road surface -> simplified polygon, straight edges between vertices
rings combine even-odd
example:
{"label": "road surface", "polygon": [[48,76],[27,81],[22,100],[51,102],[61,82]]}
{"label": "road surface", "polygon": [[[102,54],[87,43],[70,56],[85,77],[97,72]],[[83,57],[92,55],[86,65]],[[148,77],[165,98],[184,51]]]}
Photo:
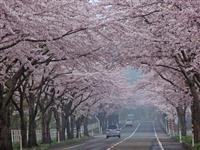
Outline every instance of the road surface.
{"label": "road surface", "polygon": [[58,149],[61,150],[184,150],[184,148],[179,144],[170,139],[163,131],[159,125],[156,125],[152,122],[141,122],[132,127],[131,129],[130,127],[126,128],[122,128],[121,133],[121,137],[120,139],[115,137],[107,139],[105,135],[99,136],[87,141],[84,143],[66,148]]}

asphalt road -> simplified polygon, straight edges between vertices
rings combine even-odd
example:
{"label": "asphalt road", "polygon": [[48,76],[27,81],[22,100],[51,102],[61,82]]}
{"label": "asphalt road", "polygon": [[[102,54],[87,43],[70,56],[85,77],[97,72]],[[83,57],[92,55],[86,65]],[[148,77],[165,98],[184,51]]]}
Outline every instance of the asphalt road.
{"label": "asphalt road", "polygon": [[175,142],[171,139],[165,134],[160,126],[155,124],[152,122],[140,122],[133,127],[123,128],[121,131],[121,137],[120,139],[116,137],[111,138],[107,139],[105,135],[99,136],[87,141],[84,143],[70,147],[61,149],[62,150],[184,150],[184,148],[179,144]]}

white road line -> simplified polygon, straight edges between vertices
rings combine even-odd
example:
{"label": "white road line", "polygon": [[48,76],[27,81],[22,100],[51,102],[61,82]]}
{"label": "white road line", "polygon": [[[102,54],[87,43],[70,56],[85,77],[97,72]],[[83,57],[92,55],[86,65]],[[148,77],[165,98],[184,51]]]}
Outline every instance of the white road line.
{"label": "white road line", "polygon": [[67,148],[61,149],[64,150],[68,150],[81,146],[85,144],[86,143],[81,143],[83,144],[75,145]]}
{"label": "white road line", "polygon": [[131,135],[127,137],[120,141],[121,142],[116,143],[106,150],[110,150],[122,143],[131,138],[136,132],[140,126],[142,124],[139,123],[136,128],[132,133]]}
{"label": "white road line", "polygon": [[156,132],[155,126],[154,122],[153,125],[155,136],[159,145],[161,149],[161,150],[165,150],[164,149],[161,142],[160,141]]}

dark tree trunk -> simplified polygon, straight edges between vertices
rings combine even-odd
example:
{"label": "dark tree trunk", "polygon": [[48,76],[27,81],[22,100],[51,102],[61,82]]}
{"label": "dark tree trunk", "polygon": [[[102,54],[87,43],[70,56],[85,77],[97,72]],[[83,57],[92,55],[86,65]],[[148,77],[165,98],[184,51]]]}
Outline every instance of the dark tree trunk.
{"label": "dark tree trunk", "polygon": [[69,117],[67,118],[66,119],[66,124],[67,134],[67,138],[70,139],[71,139],[71,125]]}
{"label": "dark tree trunk", "polygon": [[71,135],[71,129],[70,118],[70,114],[72,103],[73,102],[68,102],[70,103],[64,104],[63,105],[62,109],[64,113],[63,116],[64,118],[62,119],[65,119],[65,126],[67,133],[67,137],[69,140],[72,136]]}
{"label": "dark tree trunk", "polygon": [[73,139],[74,138],[74,134],[75,122],[75,116],[73,115],[69,118],[71,118],[70,121],[70,131],[71,129],[70,135],[70,139]]}
{"label": "dark tree trunk", "polygon": [[1,107],[0,114],[0,150],[10,150],[14,149],[12,147],[11,132],[10,129],[10,125],[9,120],[10,120],[8,111],[7,109],[2,109]]}
{"label": "dark tree trunk", "polygon": [[27,133],[27,120],[26,116],[24,112],[24,107],[25,109],[24,105],[25,97],[25,91],[27,87],[28,81],[27,79],[24,84],[21,85],[23,86],[18,87],[18,91],[20,95],[20,101],[19,105],[14,101],[13,100],[13,104],[18,111],[20,116],[20,127],[21,131],[22,143],[22,147],[25,148],[28,146]]}
{"label": "dark tree trunk", "polygon": [[3,85],[0,84],[0,150],[10,150],[14,149],[12,147],[12,143],[10,127],[10,102],[9,95],[7,95],[4,99],[3,93],[4,95],[4,89]]}
{"label": "dark tree trunk", "polygon": [[191,108],[192,114],[192,123],[193,127],[194,141],[195,143],[199,143],[200,141],[200,114],[199,116],[200,112],[200,100],[199,93],[197,91],[196,87],[192,84],[191,83],[190,88],[193,98],[193,100]]}
{"label": "dark tree trunk", "polygon": [[44,113],[42,113],[42,143],[47,143],[45,144],[51,143],[51,138],[49,125],[51,120],[52,112],[49,110]]}
{"label": "dark tree trunk", "polygon": [[84,136],[89,136],[88,127],[88,118],[86,117],[84,117],[83,125],[84,127]]}
{"label": "dark tree trunk", "polygon": [[4,85],[2,84],[0,84],[0,150],[12,150],[12,143],[10,127],[10,119],[11,113],[10,115],[11,110],[10,108],[12,101],[12,97],[16,89],[15,89],[18,83],[18,81],[23,73],[24,71],[24,66],[20,67],[18,71],[14,74],[12,78],[11,78],[5,82],[6,90],[4,90]]}
{"label": "dark tree trunk", "polygon": [[67,118],[66,119],[66,126],[67,134],[67,138],[70,139],[71,138],[71,134],[70,123],[69,117]]}
{"label": "dark tree trunk", "polygon": [[[199,89],[198,82],[199,81],[195,82],[195,76],[190,74],[190,73],[186,71],[186,68],[183,68],[186,63],[186,66],[188,66],[188,62],[190,62],[191,61],[189,57],[187,59],[187,55],[186,52],[182,50],[176,57],[175,55],[175,60],[179,67],[181,71],[185,78],[187,84],[189,88],[193,99],[191,108],[192,116],[193,136],[194,134],[194,143],[200,143],[200,110],[200,100]],[[184,65],[182,65],[183,63]],[[197,82],[197,86],[196,84]]]}
{"label": "dark tree trunk", "polygon": [[65,136],[66,122],[67,124],[65,116],[62,114],[62,118],[61,116],[62,121],[60,122],[62,122],[61,126],[61,130],[60,139],[61,141],[65,141],[66,137]]}
{"label": "dark tree trunk", "polygon": [[76,138],[77,138],[81,137],[80,132],[81,126],[81,122],[79,118],[78,118],[76,122]]}
{"label": "dark tree trunk", "polygon": [[104,133],[106,132],[107,124],[108,121],[106,117],[102,122],[101,126],[103,134]]}
{"label": "dark tree trunk", "polygon": [[185,114],[186,110],[186,109],[180,106],[180,107],[175,108],[177,109],[178,118],[178,122],[181,133],[182,136],[186,136],[187,135],[186,124],[186,117],[185,119],[186,115],[186,112]]}
{"label": "dark tree trunk", "polygon": [[36,130],[36,126],[35,117],[31,115],[29,117],[29,127],[28,132],[29,130],[28,135],[28,147],[32,147],[37,146]]}
{"label": "dark tree trunk", "polygon": [[71,132],[70,125],[71,127],[69,119],[70,115],[71,105],[72,107],[72,102],[68,102],[70,103],[64,104],[63,103],[62,110],[64,113],[63,115],[62,113],[62,137],[64,137],[64,141],[66,139],[65,136],[65,128],[67,132],[67,137],[69,140],[71,136]]}
{"label": "dark tree trunk", "polygon": [[22,144],[23,148],[25,148],[29,145],[26,144],[28,144],[27,137],[27,122],[24,116],[24,113],[22,113],[21,115],[20,113],[21,123],[21,130]]}
{"label": "dark tree trunk", "polygon": [[29,121],[28,136],[28,147],[32,147],[37,146],[36,128],[37,127],[36,124],[36,120],[35,120],[37,113],[37,109],[38,103],[36,102],[36,98],[34,94],[33,93],[29,93],[29,98],[27,99],[29,110]]}
{"label": "dark tree trunk", "polygon": [[54,115],[54,117],[56,121],[56,126],[57,134],[56,132],[57,136],[56,134],[57,141],[60,141],[61,139],[61,129],[60,116],[57,110],[55,109],[53,109]]}

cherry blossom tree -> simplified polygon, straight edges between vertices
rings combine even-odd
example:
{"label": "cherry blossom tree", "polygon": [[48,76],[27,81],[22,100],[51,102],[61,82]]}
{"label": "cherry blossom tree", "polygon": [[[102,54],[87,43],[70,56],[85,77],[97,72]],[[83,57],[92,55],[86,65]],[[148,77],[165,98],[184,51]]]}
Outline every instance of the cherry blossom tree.
{"label": "cherry blossom tree", "polygon": [[[136,86],[136,90],[142,91],[144,99],[144,100],[143,104],[147,104],[154,105],[161,111],[166,114],[167,114],[167,117],[172,119],[173,121],[176,114],[177,118],[178,116],[179,128],[180,130],[182,135],[185,136],[186,134],[186,110],[190,105],[191,101],[187,100],[192,98],[190,96],[185,94],[185,92],[173,85],[169,82],[165,80],[164,80],[157,75],[156,74],[152,76],[152,74],[149,74],[149,78],[147,75],[147,79],[139,81],[138,85]],[[150,82],[153,80],[155,82]],[[176,82],[179,83],[179,82],[180,81]]]}
{"label": "cherry blossom tree", "polygon": [[138,67],[150,66],[144,70],[149,70],[156,67],[160,70],[163,68],[180,74],[183,81],[189,89],[189,91],[193,98],[192,103],[193,125],[195,136],[195,142],[199,142],[199,136],[198,123],[199,119],[196,115],[199,109],[199,78],[199,43],[198,39],[199,35],[199,1],[181,1],[183,0],[175,1],[171,0],[159,1],[161,0],[150,1],[146,0],[142,1],[113,1],[111,0],[106,2],[102,1],[100,5],[106,10],[99,12],[103,17],[107,19],[106,21],[110,23],[110,26],[106,26],[107,32],[100,30],[105,36],[111,38],[115,46],[115,50],[119,53],[118,58],[121,64],[129,64]]}
{"label": "cherry blossom tree", "polygon": [[[57,124],[57,129],[61,126],[59,123],[61,119],[66,119],[68,125],[67,130],[69,131],[74,122],[69,122],[69,116],[73,121],[77,115],[84,110],[86,115],[88,112],[88,106],[92,105],[94,101],[103,102],[98,106],[113,106],[114,109],[117,104],[127,103],[127,99],[131,97],[133,90],[132,86],[127,84],[123,78],[122,80],[120,69],[127,66],[133,66],[137,68],[141,68],[144,72],[154,71],[158,77],[152,79],[153,83],[148,85],[160,87],[153,92],[159,94],[167,102],[161,105],[151,100],[154,104],[162,107],[166,106],[166,112],[168,111],[167,107],[173,102],[179,112],[184,111],[187,104],[191,102],[192,108],[193,122],[195,137],[195,142],[200,142],[200,136],[199,101],[200,75],[199,26],[199,8],[200,2],[197,0],[192,1],[174,0],[156,0],[152,1],[148,0],[138,1],[116,0],[86,1],[44,0],[34,1],[9,0],[0,2],[0,84],[0,95],[1,99],[0,104],[0,129],[2,129],[0,136],[0,141],[1,149],[12,149],[10,136],[5,137],[2,135],[10,135],[9,126],[9,110],[12,103],[21,115],[23,120],[23,108],[24,99],[28,101],[29,119],[33,121],[29,123],[29,128],[34,130],[35,117],[39,113],[43,114],[43,121],[48,126],[49,119],[46,113],[53,110]],[[28,144],[32,146],[36,144],[35,138]],[[64,131],[66,127],[63,123],[62,127]],[[58,114],[57,109],[61,111]],[[51,105],[55,104],[56,108]]]}
{"label": "cherry blossom tree", "polygon": [[[1,109],[2,113],[9,109],[10,99],[13,94],[19,79],[25,71],[35,72],[39,71],[38,67],[42,64],[48,65],[51,61],[61,61],[65,60],[65,64],[70,62],[71,67],[72,67],[79,63],[79,69],[83,69],[80,64],[86,67],[89,65],[88,60],[82,57],[89,55],[89,59],[93,60],[93,51],[96,53],[101,47],[98,45],[92,47],[92,38],[84,38],[90,36],[89,32],[85,32],[84,34],[77,34],[77,36],[67,37],[73,34],[84,31],[90,26],[93,27],[92,18],[91,14],[89,10],[91,4],[85,1],[74,2],[74,1],[37,1],[39,2],[31,1],[9,1],[0,2],[1,20],[0,24],[1,32],[0,51],[1,49],[1,77],[2,87],[4,89],[5,79],[9,78],[10,79],[7,85],[10,89],[8,99],[2,99],[3,104]],[[5,143],[1,143],[2,149],[12,149],[11,144],[6,141],[12,141],[9,139],[4,139]],[[1,128],[9,128],[9,123],[5,123],[8,117],[2,115],[1,120],[2,118]],[[6,133],[2,133],[2,138],[4,134],[10,134],[5,129]],[[13,78],[8,72],[9,70],[13,75]],[[13,68],[16,73],[15,75],[13,72]],[[80,62],[85,62],[84,65]],[[81,57],[82,59],[77,59]]]}

